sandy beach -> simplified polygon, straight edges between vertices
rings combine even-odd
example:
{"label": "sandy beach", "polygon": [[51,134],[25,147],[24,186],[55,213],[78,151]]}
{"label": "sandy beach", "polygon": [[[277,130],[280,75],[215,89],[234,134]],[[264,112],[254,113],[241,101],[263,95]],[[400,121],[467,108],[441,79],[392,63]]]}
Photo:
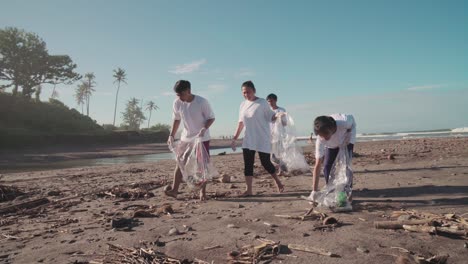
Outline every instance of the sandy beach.
{"label": "sandy beach", "polygon": [[[209,200],[202,202],[183,184],[178,200],[164,195],[163,187],[172,181],[172,173],[175,163],[171,160],[156,162],[17,173],[5,173],[0,176],[0,185],[17,187],[25,194],[0,204],[0,263],[107,263],[118,254],[108,248],[114,245],[126,248],[149,248],[177,259],[202,260],[208,263],[228,263],[228,252],[241,251],[244,246],[261,244],[258,239],[267,239],[286,245],[293,244],[316,248],[333,253],[334,257],[291,249],[276,256],[271,263],[394,263],[399,255],[417,255],[429,258],[436,255],[449,255],[448,263],[466,263],[467,249],[466,236],[459,237],[406,231],[402,229],[378,229],[373,226],[375,221],[396,220],[395,211],[405,210],[409,214],[452,214],[468,218],[468,138],[456,138],[396,140],[358,143],[355,148],[356,155],[353,161],[354,177],[353,212],[336,213],[320,208],[316,210],[338,219],[338,225],[322,228],[320,219],[299,220],[282,218],[274,215],[301,216],[312,206],[300,197],[310,193],[312,181],[310,173],[281,178],[285,186],[285,193],[277,194],[272,179],[260,166],[255,166],[254,197],[240,198],[235,196],[244,189],[243,165],[241,153],[213,157],[213,161],[220,174],[231,175],[231,183],[222,183],[215,180],[207,186]],[[165,145],[144,145],[113,148],[85,149],[81,151],[59,151],[19,153],[2,153],[1,162],[28,162],[30,156],[43,163],[65,158],[106,157],[154,153],[155,149],[164,150]],[[21,209],[18,205],[37,200],[38,205]],[[313,150],[313,144],[304,148],[308,154]],[[219,147],[227,144],[220,142],[211,145]],[[125,225],[118,219],[131,219]],[[401,253],[405,250],[412,253]]]}

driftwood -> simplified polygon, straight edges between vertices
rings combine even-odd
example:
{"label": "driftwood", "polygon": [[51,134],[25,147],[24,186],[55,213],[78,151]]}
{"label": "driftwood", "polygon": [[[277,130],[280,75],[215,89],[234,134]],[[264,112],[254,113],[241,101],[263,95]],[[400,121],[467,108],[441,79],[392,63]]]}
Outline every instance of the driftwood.
{"label": "driftwood", "polygon": [[451,228],[445,227],[437,227],[420,225],[420,226],[403,225],[403,229],[412,232],[424,233],[437,234],[445,233],[446,234],[458,236],[467,236],[467,232],[464,230],[459,230]]}
{"label": "driftwood", "polygon": [[37,207],[46,204],[50,202],[47,198],[38,198],[40,199],[36,199],[20,203],[7,206],[0,208],[0,215],[6,214],[9,213],[14,213],[20,210],[25,209],[29,209]]}
{"label": "driftwood", "polygon": [[256,247],[251,245],[243,247],[241,252],[236,251],[232,251],[228,253],[228,264],[239,264],[264,263],[268,263],[274,259],[279,253],[280,249],[280,243],[264,239],[258,239],[262,243]]}
{"label": "driftwood", "polygon": [[428,224],[432,222],[432,219],[424,219],[422,220],[415,220],[395,221],[375,221],[374,223],[374,227],[378,229],[403,229],[403,225],[421,225]]}
{"label": "driftwood", "polygon": [[315,254],[331,257],[339,257],[339,255],[338,255],[322,249],[295,244],[289,244],[288,247],[290,249],[299,250],[297,251],[302,251]]}

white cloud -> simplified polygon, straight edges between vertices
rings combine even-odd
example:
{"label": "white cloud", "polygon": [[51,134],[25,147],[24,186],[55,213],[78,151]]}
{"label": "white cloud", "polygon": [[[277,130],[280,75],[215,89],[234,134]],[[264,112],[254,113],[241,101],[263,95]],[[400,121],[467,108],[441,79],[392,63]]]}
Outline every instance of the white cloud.
{"label": "white cloud", "polygon": [[174,66],[173,69],[169,70],[170,73],[176,74],[180,74],[191,73],[198,70],[201,66],[207,62],[207,60],[205,59],[200,59],[202,60],[194,61],[192,62]]}
{"label": "white cloud", "polygon": [[165,96],[174,96],[174,92],[164,92],[160,95]]}
{"label": "white cloud", "polygon": [[209,84],[207,91],[210,92],[219,93],[223,92],[227,90],[227,86],[223,84],[211,84],[210,86]]}
{"label": "white cloud", "polygon": [[250,77],[255,76],[255,72],[252,70],[248,68],[241,68],[237,74],[235,74],[239,77]]}
{"label": "white cloud", "polygon": [[412,91],[419,91],[435,89],[440,88],[445,86],[443,85],[424,85],[420,86],[414,86],[407,88],[407,90]]}

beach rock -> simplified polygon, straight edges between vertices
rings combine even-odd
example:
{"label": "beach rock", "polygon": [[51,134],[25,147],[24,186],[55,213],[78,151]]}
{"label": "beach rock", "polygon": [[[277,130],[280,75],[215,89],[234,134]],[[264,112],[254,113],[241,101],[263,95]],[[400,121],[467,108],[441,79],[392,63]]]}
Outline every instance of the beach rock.
{"label": "beach rock", "polygon": [[395,158],[395,154],[389,154],[387,157],[388,160],[394,160]]}
{"label": "beach rock", "polygon": [[219,181],[222,183],[229,183],[231,182],[231,178],[230,175],[228,175],[224,173],[220,175],[220,177]]}
{"label": "beach rock", "polygon": [[367,248],[361,247],[357,247],[356,250],[361,253],[369,253],[369,250]]}
{"label": "beach rock", "polygon": [[405,221],[409,220],[413,218],[413,216],[409,215],[400,215],[397,220],[400,221]]}
{"label": "beach rock", "polygon": [[62,193],[58,190],[52,190],[54,191],[50,191],[46,194],[49,196],[58,196]]}
{"label": "beach rock", "polygon": [[180,231],[176,228],[171,228],[168,233],[169,236],[173,236],[181,234],[180,233]]}
{"label": "beach rock", "polygon": [[229,224],[228,223],[227,228],[239,228],[239,227],[233,224]]}

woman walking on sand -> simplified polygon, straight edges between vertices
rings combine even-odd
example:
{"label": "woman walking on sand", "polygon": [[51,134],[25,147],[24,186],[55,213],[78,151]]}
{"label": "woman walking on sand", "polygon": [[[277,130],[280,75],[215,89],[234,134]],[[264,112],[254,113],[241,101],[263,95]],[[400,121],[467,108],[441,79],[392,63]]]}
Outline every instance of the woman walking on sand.
{"label": "woman walking on sand", "polygon": [[256,90],[252,81],[246,81],[241,86],[243,97],[246,99],[241,103],[239,111],[239,119],[236,131],[233,138],[231,145],[234,151],[236,148],[236,141],[245,126],[245,133],[242,144],[244,163],[244,172],[246,184],[246,191],[240,196],[249,196],[253,195],[252,185],[253,179],[253,172],[255,156],[255,152],[259,152],[259,157],[262,165],[271,175],[275,182],[279,193],[283,192],[284,188],[276,173],[275,167],[271,162],[270,158],[271,146],[271,140],[270,123],[275,121],[277,117],[281,117],[284,113],[276,113],[271,109],[266,100],[256,96]]}

